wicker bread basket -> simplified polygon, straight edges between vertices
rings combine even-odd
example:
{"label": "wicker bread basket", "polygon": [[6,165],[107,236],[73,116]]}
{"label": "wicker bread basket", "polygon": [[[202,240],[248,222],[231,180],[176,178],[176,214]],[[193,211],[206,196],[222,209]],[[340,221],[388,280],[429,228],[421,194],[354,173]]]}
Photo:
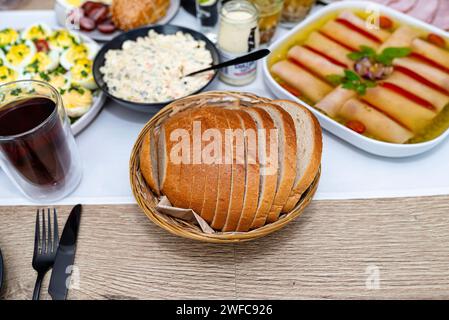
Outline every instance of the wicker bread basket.
{"label": "wicker bread basket", "polygon": [[263,237],[280,229],[301,214],[311,201],[317,189],[320,176],[319,170],[316,177],[308,189],[302,196],[294,210],[287,214],[282,215],[277,222],[265,225],[265,226],[248,232],[240,233],[227,233],[217,232],[213,234],[204,233],[198,225],[157,212],[155,209],[159,200],[157,196],[151,190],[146,183],[141,173],[140,168],[139,158],[142,142],[145,135],[153,128],[158,126],[168,117],[187,108],[206,105],[207,104],[219,104],[225,102],[234,102],[238,101],[241,105],[249,105],[264,102],[268,102],[271,100],[265,98],[261,98],[252,94],[244,93],[213,91],[188,97],[174,102],[165,107],[152,118],[145,126],[139,135],[137,140],[133,148],[130,160],[130,181],[133,193],[140,207],[151,221],[170,232],[176,235],[187,238],[212,243],[232,243],[252,240]]}

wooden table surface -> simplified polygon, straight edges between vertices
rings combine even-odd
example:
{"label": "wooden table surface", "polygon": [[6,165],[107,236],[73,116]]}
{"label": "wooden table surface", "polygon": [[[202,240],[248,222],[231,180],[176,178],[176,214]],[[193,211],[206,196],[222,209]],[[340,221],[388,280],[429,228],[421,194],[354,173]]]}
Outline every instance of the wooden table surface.
{"label": "wooden table surface", "polygon": [[[362,200],[352,201],[314,201],[301,218],[291,224],[285,229],[263,239],[247,243],[221,246],[199,243],[175,237],[152,224],[136,205],[108,206],[85,206],[83,215],[76,259],[76,281],[69,295],[69,299],[196,299],[201,298],[224,299],[242,299],[369,298],[449,298],[449,196],[436,197]],[[31,297],[36,275],[31,266],[33,246],[35,207],[0,207],[0,243],[6,265],[6,277],[5,286],[0,296],[5,299],[27,299]],[[51,8],[53,0],[38,0],[27,4],[25,8]],[[59,207],[59,220],[62,227],[71,207]],[[44,286],[43,298],[49,299]]]}

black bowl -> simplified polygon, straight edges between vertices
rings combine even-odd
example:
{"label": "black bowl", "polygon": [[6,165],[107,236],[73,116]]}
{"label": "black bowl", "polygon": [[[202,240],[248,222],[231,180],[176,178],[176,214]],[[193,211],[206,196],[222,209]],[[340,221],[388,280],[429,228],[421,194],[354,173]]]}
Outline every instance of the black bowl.
{"label": "black bowl", "polygon": [[[186,33],[191,34],[194,39],[204,41],[206,49],[210,51],[213,59],[213,64],[217,64],[220,63],[220,56],[217,49],[213,43],[203,34],[191,29],[179,26],[166,24],[168,25],[159,25],[135,29],[119,35],[103,46],[96,56],[93,67],[93,74],[97,84],[105,93],[109,97],[123,106],[136,111],[148,113],[151,112],[156,112],[175,100],[158,103],[138,103],[126,100],[116,97],[109,93],[107,85],[103,79],[103,76],[99,69],[105,64],[105,56],[106,52],[112,49],[121,49],[124,42],[128,40],[136,40],[137,38],[147,36],[149,31],[152,30],[160,34],[174,34],[179,31]],[[198,93],[202,91],[211,84],[211,82],[217,77],[217,72],[215,71],[214,75],[207,84],[192,94]]]}

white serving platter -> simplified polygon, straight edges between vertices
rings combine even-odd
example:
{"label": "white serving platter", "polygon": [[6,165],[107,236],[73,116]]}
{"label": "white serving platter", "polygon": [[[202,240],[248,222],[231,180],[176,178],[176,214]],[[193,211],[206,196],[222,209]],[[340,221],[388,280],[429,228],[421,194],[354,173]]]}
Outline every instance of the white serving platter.
{"label": "white serving platter", "polygon": [[[333,134],[353,145],[363,150],[376,155],[387,157],[396,158],[407,157],[420,154],[430,150],[438,145],[449,136],[449,129],[435,139],[427,142],[412,144],[395,144],[380,141],[366,137],[357,133],[318,111],[313,107],[293,95],[276,82],[272,76],[268,67],[270,56],[263,61],[263,73],[265,82],[276,97],[283,99],[288,99],[296,101],[310,110],[316,115],[322,127]],[[271,45],[269,49],[273,52],[288,42],[291,37],[309,28],[317,21],[327,16],[331,13],[354,9],[363,11],[376,9],[380,14],[389,16],[403,24],[414,26],[430,33],[434,33],[440,35],[445,38],[449,39],[449,33],[433,26],[389,8],[372,2],[356,1],[341,1],[343,2],[334,3],[312,14],[290,31]]]}
{"label": "white serving platter", "polygon": [[[57,21],[60,26],[66,26],[66,19],[67,13],[75,7],[69,6],[62,1],[64,0],[56,0],[54,9]],[[124,31],[118,30],[111,34],[104,34],[96,30],[90,32],[80,31],[79,29],[79,33],[101,42],[106,42],[111,40],[123,32]],[[166,24],[172,20],[175,16],[179,10],[180,6],[180,0],[170,0],[170,5],[167,10],[166,15],[159,20],[156,24]]]}
{"label": "white serving platter", "polygon": [[[46,23],[48,25],[53,29],[57,29],[59,28],[54,21],[47,19],[38,20],[40,19],[31,20],[27,19],[18,19],[14,17],[27,17],[29,12],[31,14],[34,12],[14,11],[0,11],[0,29],[8,27],[18,29],[22,29],[33,23],[40,22]],[[106,95],[99,89],[95,97],[94,95],[93,103],[88,112],[81,117],[74,123],[71,126],[72,132],[76,135],[83,131],[93,121],[101,110],[106,100]],[[99,50],[99,45],[92,39],[80,33],[72,32],[78,34],[83,42],[92,44],[94,46]],[[39,16],[41,12],[37,11],[34,15]]]}

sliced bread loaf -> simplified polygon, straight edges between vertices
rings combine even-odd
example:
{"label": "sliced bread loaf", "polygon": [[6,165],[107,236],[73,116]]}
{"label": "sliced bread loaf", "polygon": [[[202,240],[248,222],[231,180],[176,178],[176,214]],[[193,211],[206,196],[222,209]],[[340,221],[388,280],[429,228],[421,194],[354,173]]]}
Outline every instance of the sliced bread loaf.
{"label": "sliced bread loaf", "polygon": [[274,200],[267,218],[267,222],[271,223],[277,221],[281,212],[287,201],[291,192],[295,180],[296,172],[296,155],[297,147],[295,125],[293,119],[287,111],[277,105],[268,103],[263,103],[255,106],[256,108],[260,108],[268,112],[278,130],[279,136],[279,157],[278,170],[279,170],[276,193]]}
{"label": "sliced bread loaf", "polygon": [[[276,193],[276,189],[278,176],[278,134],[275,128],[274,122],[270,116],[265,110],[257,108],[248,107],[241,109],[250,115],[256,123],[258,131],[258,158],[260,165],[259,171],[260,175],[259,198],[255,216],[250,229],[255,229],[261,227],[265,224]],[[273,149],[269,147],[273,145]]]}
{"label": "sliced bread loaf", "polygon": [[289,198],[282,211],[286,213],[294,209],[304,191],[308,188],[315,178],[320,166],[322,150],[322,138],[321,128],[318,122],[311,112],[302,106],[294,102],[286,100],[276,100],[272,102],[277,104],[287,111],[294,120],[296,135],[297,150],[296,157],[296,175],[293,188],[292,189]]}

